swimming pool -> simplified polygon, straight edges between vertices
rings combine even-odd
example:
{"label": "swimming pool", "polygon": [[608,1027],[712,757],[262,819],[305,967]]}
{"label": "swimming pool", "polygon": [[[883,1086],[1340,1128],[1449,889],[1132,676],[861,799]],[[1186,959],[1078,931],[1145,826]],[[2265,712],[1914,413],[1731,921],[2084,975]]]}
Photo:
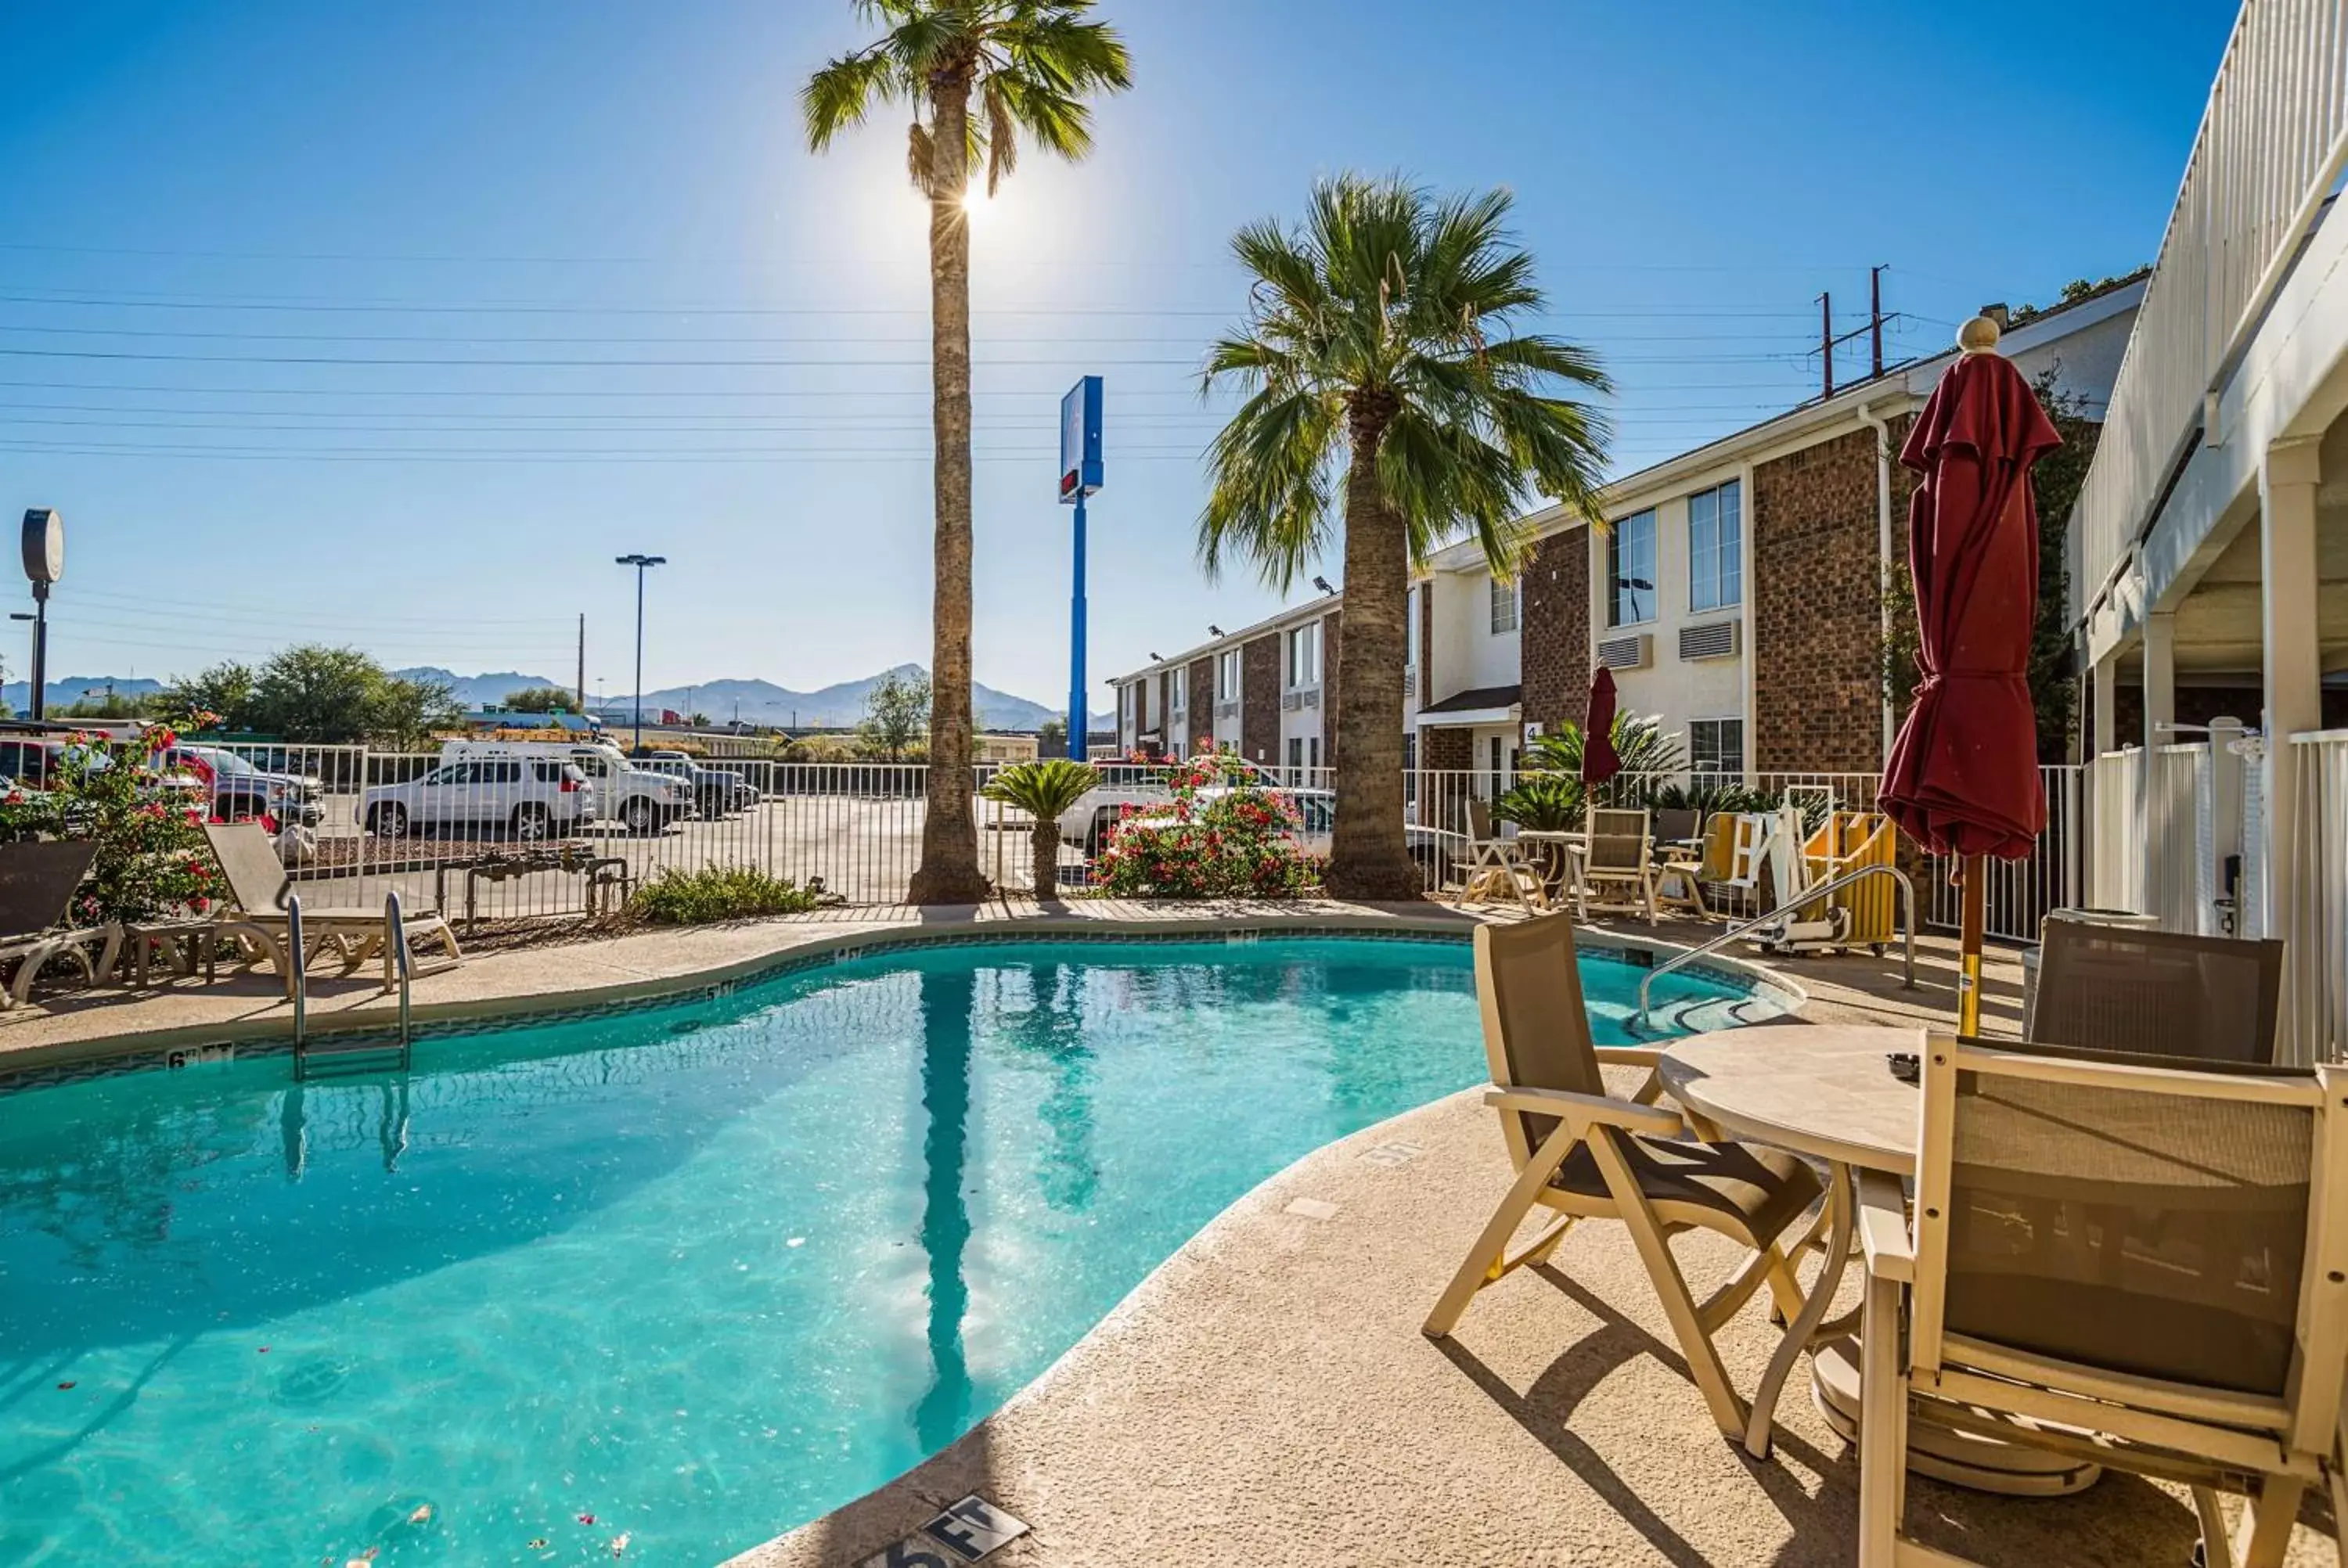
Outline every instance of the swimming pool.
{"label": "swimming pool", "polygon": [[[0,1096],[0,1563],[343,1563],[375,1549],[378,1564],[612,1562],[708,1564],[837,1506],[946,1444],[1039,1373],[1216,1212],[1310,1149],[1484,1076],[1465,944],[1270,938],[1244,943],[1023,943],[884,952],[779,977],[716,999],[419,1043],[413,1072],[294,1085],[283,1055],[106,1077]],[[1591,954],[1583,971],[1600,1038],[1619,1041],[1641,970]],[[1657,988],[1693,1028],[1758,1010],[1746,992],[1675,974]]]}

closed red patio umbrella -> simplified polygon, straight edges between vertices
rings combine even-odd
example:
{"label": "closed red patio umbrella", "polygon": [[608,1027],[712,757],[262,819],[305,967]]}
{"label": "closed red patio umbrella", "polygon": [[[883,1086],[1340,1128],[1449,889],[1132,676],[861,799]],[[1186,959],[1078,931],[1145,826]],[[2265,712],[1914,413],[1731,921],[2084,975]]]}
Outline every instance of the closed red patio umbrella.
{"label": "closed red patio umbrella", "polygon": [[1593,676],[1583,735],[1581,777],[1585,786],[1595,786],[1609,780],[1621,771],[1621,760],[1610,737],[1618,699],[1612,671],[1601,665]]}
{"label": "closed red patio umbrella", "polygon": [[2028,469],[2061,439],[2021,373],[1993,350],[1999,329],[1985,317],[1975,317],[1959,333],[1962,354],[1944,374],[1908,436],[1899,460],[1922,476],[1910,502],[1910,552],[1920,631],[1920,685],[1887,761],[1879,800],[1895,824],[1933,853],[1963,857],[1960,1033],[1977,1034],[1984,857],[2028,856],[2046,820],[2027,671],[2036,606],[2039,538]]}

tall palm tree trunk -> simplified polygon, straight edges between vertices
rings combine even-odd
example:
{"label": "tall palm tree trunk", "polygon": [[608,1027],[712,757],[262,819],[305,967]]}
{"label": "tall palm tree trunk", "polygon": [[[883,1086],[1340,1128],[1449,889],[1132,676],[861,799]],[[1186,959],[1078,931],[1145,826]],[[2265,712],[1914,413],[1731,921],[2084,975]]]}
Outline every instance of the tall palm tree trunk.
{"label": "tall palm tree trunk", "polygon": [[972,904],[989,891],[978,867],[972,761],[973,493],[968,227],[963,200],[967,179],[968,68],[948,68],[932,75],[931,233],[933,358],[934,603],[929,764],[921,860],[909,886],[909,901],[917,904]]}
{"label": "tall palm tree trunk", "polygon": [[1345,500],[1343,633],[1344,670],[1337,685],[1335,782],[1337,804],[1326,889],[1339,898],[1411,901],[1422,896],[1421,876],[1408,856],[1404,829],[1402,714],[1408,575],[1408,541],[1405,518],[1385,497],[1375,474],[1383,424],[1375,411],[1357,409],[1352,422],[1352,451]]}

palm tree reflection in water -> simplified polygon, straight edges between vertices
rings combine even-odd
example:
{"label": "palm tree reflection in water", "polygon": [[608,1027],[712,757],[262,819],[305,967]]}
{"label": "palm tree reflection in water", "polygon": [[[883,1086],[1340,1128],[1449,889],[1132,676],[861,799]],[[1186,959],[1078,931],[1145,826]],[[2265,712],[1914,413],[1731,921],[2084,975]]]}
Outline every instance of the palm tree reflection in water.
{"label": "palm tree reflection in water", "polygon": [[933,1370],[932,1380],[913,1410],[916,1431],[925,1451],[935,1451],[957,1437],[967,1427],[973,1397],[962,1336],[969,1293],[963,1265],[972,1229],[963,1184],[969,1131],[974,972],[966,968],[923,972],[920,978],[922,1020],[922,1102],[927,1122],[923,1146],[924,1206],[919,1234],[929,1268],[927,1337]]}

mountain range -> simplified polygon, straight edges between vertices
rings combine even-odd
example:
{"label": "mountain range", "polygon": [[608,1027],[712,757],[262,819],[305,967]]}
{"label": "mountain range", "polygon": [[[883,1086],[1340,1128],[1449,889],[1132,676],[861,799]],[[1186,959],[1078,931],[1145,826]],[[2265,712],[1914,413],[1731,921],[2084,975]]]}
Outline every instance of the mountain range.
{"label": "mountain range", "polygon": [[[886,676],[919,676],[923,667],[910,663],[859,680],[837,683],[809,692],[798,692],[757,678],[723,679],[692,686],[647,691],[643,697],[646,711],[699,712],[720,723],[735,720],[788,730],[845,728],[861,720],[870,691]],[[465,675],[439,667],[424,666],[393,671],[400,677],[448,684],[456,701],[471,710],[500,702],[511,692],[528,687],[570,687],[570,682],[512,671]],[[1029,732],[1064,714],[1061,710],[974,682],[973,707],[982,728]],[[164,683],[153,679],[100,676],[71,676],[45,683],[47,705],[54,710],[111,691],[122,696],[144,696],[161,690]],[[0,687],[0,700],[19,714],[30,705],[30,683],[17,681]],[[630,698],[607,692],[602,702],[605,712],[617,714],[630,708]],[[1090,729],[1114,729],[1114,713],[1090,714]]]}

